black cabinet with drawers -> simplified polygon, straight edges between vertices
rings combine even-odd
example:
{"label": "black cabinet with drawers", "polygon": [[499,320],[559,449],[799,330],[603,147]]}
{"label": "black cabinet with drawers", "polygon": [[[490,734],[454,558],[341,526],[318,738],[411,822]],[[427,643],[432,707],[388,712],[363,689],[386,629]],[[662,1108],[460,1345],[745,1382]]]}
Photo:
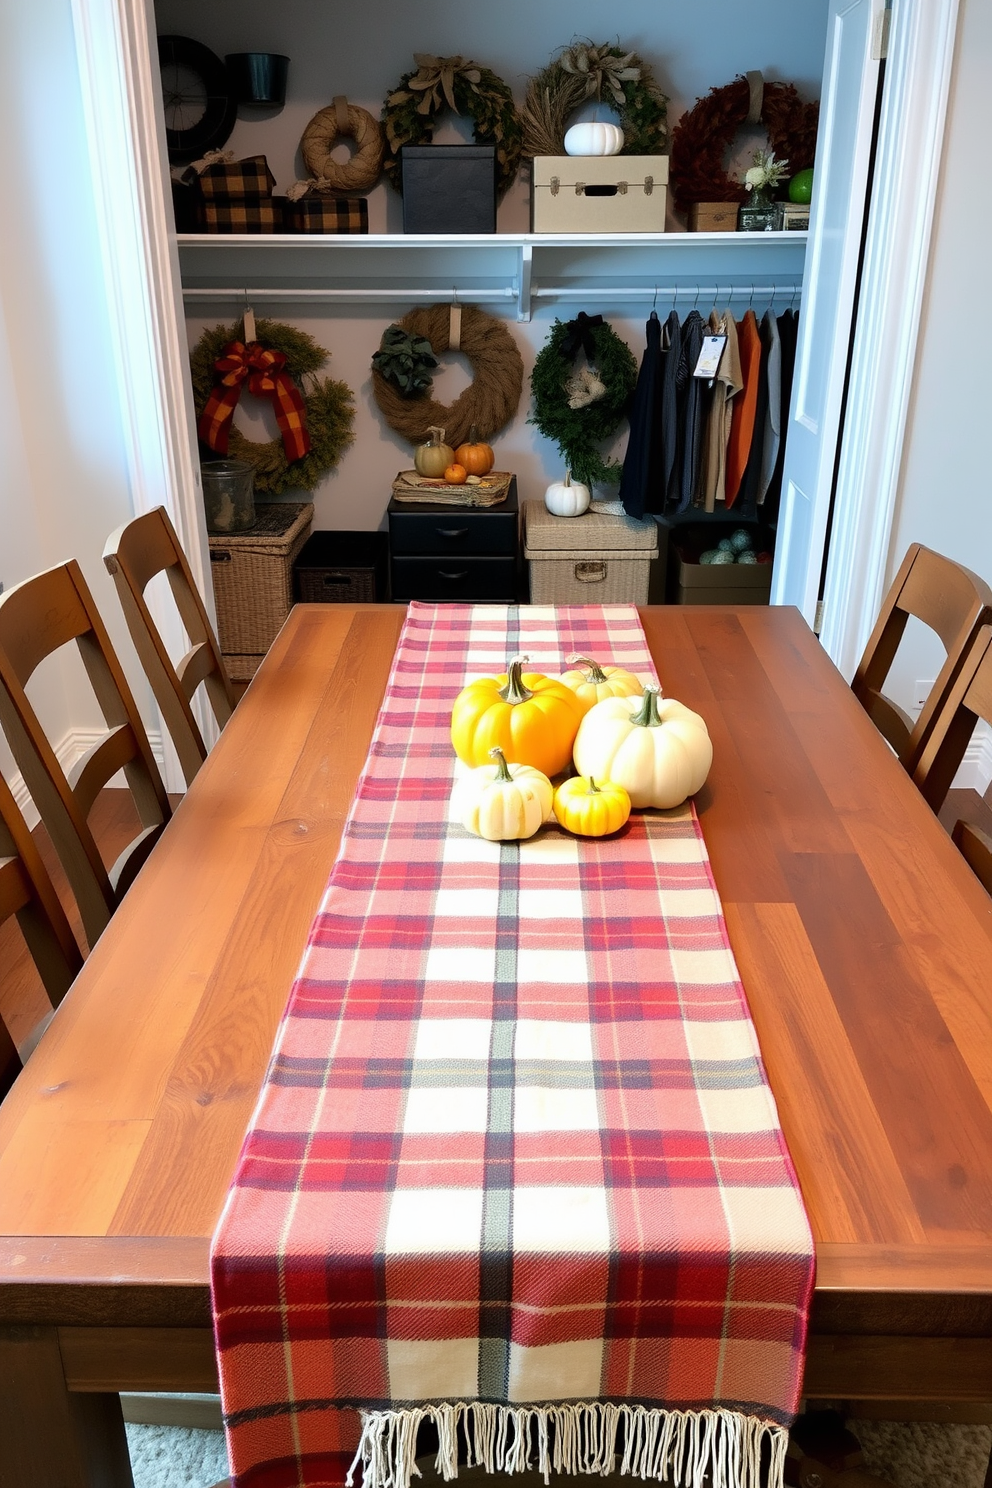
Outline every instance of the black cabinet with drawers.
{"label": "black cabinet with drawers", "polygon": [[519,519],[516,483],[513,479],[506,501],[497,507],[483,508],[458,507],[436,503],[408,503],[391,500],[388,509],[393,600],[516,603],[519,596]]}

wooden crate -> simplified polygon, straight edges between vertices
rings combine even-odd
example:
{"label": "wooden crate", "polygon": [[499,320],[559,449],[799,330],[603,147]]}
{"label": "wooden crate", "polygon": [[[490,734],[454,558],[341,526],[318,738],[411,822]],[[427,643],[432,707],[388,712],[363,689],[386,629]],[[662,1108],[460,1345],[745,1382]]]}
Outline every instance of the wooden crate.
{"label": "wooden crate", "polygon": [[688,220],[689,231],[698,232],[737,232],[739,205],[732,202],[697,202],[690,205]]}
{"label": "wooden crate", "polygon": [[669,158],[665,156],[617,156],[601,157],[534,157],[531,197],[532,231],[536,233],[578,232],[665,232]]}
{"label": "wooden crate", "polygon": [[230,675],[237,680],[248,680],[254,673],[288,615],[293,603],[293,565],[309,534],[314,509],[311,503],[269,503],[258,504],[256,525],[242,533],[209,536],[209,546],[220,643]]}

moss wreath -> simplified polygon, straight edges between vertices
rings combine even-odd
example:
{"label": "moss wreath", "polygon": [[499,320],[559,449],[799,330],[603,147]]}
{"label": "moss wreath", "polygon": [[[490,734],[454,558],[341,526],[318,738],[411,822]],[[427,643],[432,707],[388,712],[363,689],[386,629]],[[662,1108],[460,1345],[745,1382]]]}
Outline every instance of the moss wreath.
{"label": "moss wreath", "polygon": [[[684,213],[692,203],[705,201],[744,202],[746,195],[744,185],[728,176],[724,161],[736,134],[752,114],[752,88],[748,78],[743,75],[730,84],[713,90],[683,115],[672,134],[670,157],[670,183],[677,208]],[[787,160],[791,175],[814,165],[819,103],[804,101],[792,83],[771,82],[764,84],[759,118],[767,131],[771,147],[778,160]]]}
{"label": "moss wreath", "polygon": [[[637,379],[637,363],[630,349],[601,317],[583,318],[569,323],[556,320],[547,342],[537,356],[531,378],[535,416],[529,420],[542,434],[556,442],[563,460],[575,478],[585,484],[613,484],[619,480],[623,462],[605,461],[597,446],[616,432],[626,412]],[[606,389],[605,396],[580,408],[570,408],[566,385],[573,372],[574,359],[579,347],[580,342]]]}
{"label": "moss wreath", "polygon": [[[523,383],[522,357],[505,323],[471,305],[462,306],[459,348],[472,366],[473,381],[451,405],[444,406],[432,397],[429,389],[417,397],[404,396],[397,385],[373,367],[372,388],[375,401],[391,429],[412,444],[422,443],[432,425],[445,428],[447,441],[454,446],[467,441],[474,425],[481,440],[489,440],[511,420],[519,405]],[[448,304],[413,310],[397,323],[401,330],[416,338],[425,338],[436,356],[449,350],[451,312]]]}
{"label": "moss wreath", "polygon": [[[345,382],[315,376],[328,360],[328,353],[307,334],[291,326],[264,319],[256,321],[256,339],[265,347],[283,352],[287,359],[285,370],[301,388],[312,449],[300,460],[288,462],[281,437],[266,443],[251,441],[235,427],[230,428],[228,457],[250,462],[255,468],[255,492],[276,496],[289,489],[313,490],[351,444],[354,414],[352,391]],[[229,342],[243,335],[242,321],[205,330],[190,357],[196,414],[199,419],[217,380],[214,365]],[[309,389],[302,379],[309,378]]]}
{"label": "moss wreath", "polygon": [[583,103],[595,98],[618,110],[624,135],[623,155],[645,155],[662,153],[667,143],[667,98],[655,82],[650,69],[635,52],[625,53],[619,45],[576,42],[529,81],[523,107],[524,153],[528,156],[564,156],[564,138],[570,118]]}
{"label": "moss wreath", "polygon": [[406,73],[384,102],[382,119],[386,135],[385,175],[396,190],[403,192],[399,152],[405,144],[431,144],[438,116],[446,107],[473,120],[475,142],[496,145],[497,190],[501,199],[517,175],[522,149],[522,127],[509,86],[492,71],[459,56],[442,58],[420,53],[414,55],[418,71]]}

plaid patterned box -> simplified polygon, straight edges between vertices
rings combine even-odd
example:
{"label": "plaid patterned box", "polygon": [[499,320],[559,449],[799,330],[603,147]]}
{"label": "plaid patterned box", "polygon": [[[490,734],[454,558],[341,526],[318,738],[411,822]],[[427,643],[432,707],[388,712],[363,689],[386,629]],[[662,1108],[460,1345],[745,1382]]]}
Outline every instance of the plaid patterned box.
{"label": "plaid patterned box", "polygon": [[360,1462],[366,1488],[408,1488],[420,1423],[436,1425],[439,1472],[454,1477],[459,1452],[491,1471],[623,1472],[697,1488],[781,1488],[788,1423],[797,1405],[813,1269],[812,1239],[756,1041],[694,809],[639,813],[612,839],[576,840],[551,823],[526,843],[493,844],[469,835],[452,816],[451,702],[467,678],[501,670],[509,653],[524,651],[536,669],[558,672],[573,652],[618,662],[650,680],[654,672],[636,611],[629,607],[523,608],[411,605],[337,860],[277,1040],[212,1252],[213,1308],[224,1410],[236,1488],[316,1488],[345,1482]]}
{"label": "plaid patterned box", "polygon": [[284,217],[283,198],[274,197],[267,199],[236,201],[204,200],[201,206],[203,230],[207,232],[224,233],[277,233],[282,231]]}
{"label": "plaid patterned box", "polygon": [[368,206],[366,198],[334,198],[323,195],[311,195],[294,202],[288,202],[286,207],[285,224],[286,231],[296,233],[335,234],[368,234]]}
{"label": "plaid patterned box", "polygon": [[276,180],[270,171],[264,154],[237,162],[221,163],[207,167],[199,175],[200,190],[205,201],[236,201],[248,199],[271,198]]}

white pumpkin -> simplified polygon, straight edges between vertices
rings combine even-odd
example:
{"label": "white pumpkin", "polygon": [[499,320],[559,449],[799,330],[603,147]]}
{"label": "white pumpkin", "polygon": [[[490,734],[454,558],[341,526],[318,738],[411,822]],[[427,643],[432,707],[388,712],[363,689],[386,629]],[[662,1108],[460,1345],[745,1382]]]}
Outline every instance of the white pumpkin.
{"label": "white pumpkin", "polygon": [[570,472],[566,472],[564,481],[553,483],[545,490],[545,504],[549,512],[557,516],[570,517],[580,516],[589,508],[591,497],[589,489],[584,483],[572,482]]}
{"label": "white pumpkin", "polygon": [[625,786],[634,808],[655,807],[665,809],[676,807],[701,788],[711,766],[713,750],[705,723],[699,715],[673,699],[662,698],[655,687],[645,687],[643,697],[611,698],[596,704],[582,719],[574,747],[574,763],[579,773]]}
{"label": "white pumpkin", "polygon": [[620,153],[624,144],[624,135],[622,129],[614,124],[591,121],[574,124],[565,134],[564,143],[565,152],[569,156],[612,156]]}
{"label": "white pumpkin", "polygon": [[502,750],[497,747],[489,751],[497,763],[476,767],[458,783],[453,802],[453,811],[468,831],[489,841],[521,840],[533,836],[544,822],[553,817],[554,788],[546,775],[530,766],[515,763],[507,764]]}

